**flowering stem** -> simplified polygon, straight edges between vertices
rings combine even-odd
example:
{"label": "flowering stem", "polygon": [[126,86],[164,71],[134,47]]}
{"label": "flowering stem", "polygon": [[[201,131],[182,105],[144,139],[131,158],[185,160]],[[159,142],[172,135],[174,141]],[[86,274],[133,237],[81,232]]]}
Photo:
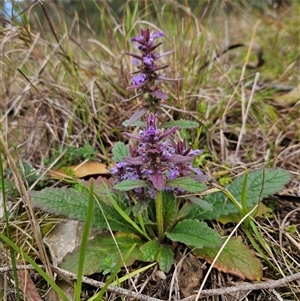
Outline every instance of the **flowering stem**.
{"label": "flowering stem", "polygon": [[156,215],[157,223],[158,241],[162,243],[164,239],[163,222],[162,205],[162,193],[161,191],[157,191],[156,198]]}

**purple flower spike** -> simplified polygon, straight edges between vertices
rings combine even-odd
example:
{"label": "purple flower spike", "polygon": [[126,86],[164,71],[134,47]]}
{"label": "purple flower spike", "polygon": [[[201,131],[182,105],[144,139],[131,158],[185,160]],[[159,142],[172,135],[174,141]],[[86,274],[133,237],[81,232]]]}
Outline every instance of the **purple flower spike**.
{"label": "purple flower spike", "polygon": [[120,181],[127,179],[136,179],[145,180],[149,183],[149,187],[140,189],[140,194],[135,189],[135,197],[139,200],[139,196],[144,199],[147,194],[151,198],[155,197],[155,192],[166,189],[168,191],[174,190],[176,194],[184,193],[183,189],[176,189],[165,186],[168,180],[189,176],[197,180],[202,181],[206,179],[201,170],[192,166],[192,159],[202,152],[199,150],[191,150],[191,148],[187,147],[185,141],[178,141],[176,144],[170,137],[180,127],[174,127],[164,131],[157,126],[157,118],[155,114],[151,113],[146,118],[146,128],[140,131],[139,135],[135,135],[130,133],[124,133],[125,136],[137,140],[139,144],[136,148],[130,147],[130,156],[123,158],[123,162],[117,164],[113,171],[113,175]]}
{"label": "purple flower spike", "polygon": [[147,107],[159,105],[160,101],[168,99],[168,95],[164,92],[159,89],[159,86],[163,80],[164,77],[157,72],[168,67],[168,65],[159,65],[155,62],[161,58],[161,57],[173,52],[174,51],[170,51],[162,54],[155,53],[156,48],[161,45],[161,42],[155,43],[155,40],[164,36],[163,32],[160,31],[156,32],[152,32],[148,29],[141,29],[139,35],[131,38],[131,42],[137,43],[140,54],[126,53],[134,58],[133,62],[134,66],[136,66],[138,70],[132,73],[134,74],[139,73],[139,75],[134,76],[132,79],[132,85],[127,90],[132,90],[137,89],[139,95],[146,93],[148,93],[148,99],[144,99],[147,103]]}
{"label": "purple flower spike", "polygon": [[151,32],[150,34],[150,30],[148,28],[145,30],[141,29],[140,34],[139,36],[131,38],[131,42],[137,42],[146,47],[148,46],[148,47],[153,45],[154,40],[160,37],[162,37],[165,35],[161,32],[156,32],[158,33]]}

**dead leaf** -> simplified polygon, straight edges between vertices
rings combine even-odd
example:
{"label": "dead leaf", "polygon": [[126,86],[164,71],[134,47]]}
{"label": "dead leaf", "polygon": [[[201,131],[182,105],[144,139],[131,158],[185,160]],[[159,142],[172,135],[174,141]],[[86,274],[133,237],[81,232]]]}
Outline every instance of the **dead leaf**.
{"label": "dead leaf", "polygon": [[[73,220],[63,221],[59,223],[44,236],[44,241],[47,245],[51,255],[51,259],[54,266],[60,265],[67,253],[72,253],[74,250],[81,242],[84,223],[79,221]],[[90,235],[90,239],[96,235],[103,232],[100,229],[92,228]]]}
{"label": "dead leaf", "polygon": [[53,262],[54,266],[58,266],[62,261],[63,257],[69,252],[71,253],[75,248],[75,247],[79,245],[81,240],[82,226],[82,222],[77,221],[73,220],[68,220],[58,224],[45,236],[44,240],[50,250],[52,262]]}
{"label": "dead leaf", "polygon": [[89,161],[84,163],[83,163],[66,167],[62,168],[58,170],[50,170],[48,173],[49,176],[56,179],[73,178],[82,178],[88,176],[99,174],[109,174],[106,164],[98,162],[95,162]]}
{"label": "dead leaf", "polygon": [[300,82],[299,85],[289,92],[283,95],[277,96],[276,95],[273,99],[276,103],[277,104],[283,107],[291,105],[295,103],[299,100],[300,100]]}
{"label": "dead leaf", "polygon": [[113,187],[114,181],[113,177],[109,178],[110,179],[100,176],[96,177],[98,178],[90,178],[89,180],[85,181],[83,181],[83,183],[86,187],[90,187],[91,183],[93,183],[93,190],[96,194],[100,195],[106,192],[106,188],[108,187],[109,188]]}
{"label": "dead leaf", "polygon": [[42,301],[42,299],[39,294],[37,289],[29,274],[29,271],[27,270],[19,270],[17,273],[20,286],[21,289],[26,296],[27,296],[28,300],[37,301]]}
{"label": "dead leaf", "polygon": [[188,297],[192,295],[194,291],[198,289],[203,278],[203,273],[202,264],[199,259],[196,258],[193,254],[189,254],[188,257],[184,258],[178,276],[178,282],[180,290],[181,293],[184,298]]}
{"label": "dead leaf", "polygon": [[[77,246],[81,243],[84,224],[85,223],[73,220],[66,220],[68,221],[63,221],[55,226],[55,227],[48,232],[44,238],[44,242],[45,242],[50,252],[52,264],[56,267],[62,263],[63,259],[68,253],[72,253]],[[72,283],[66,282],[62,279],[56,279],[56,283],[61,289],[70,301],[74,300],[73,296],[74,294],[74,287]],[[61,301],[62,299],[57,297],[55,291],[51,288],[49,291],[45,300],[48,301]],[[92,239],[95,235],[99,235],[103,231],[92,227],[89,239]],[[34,300],[33,298],[28,300]]]}

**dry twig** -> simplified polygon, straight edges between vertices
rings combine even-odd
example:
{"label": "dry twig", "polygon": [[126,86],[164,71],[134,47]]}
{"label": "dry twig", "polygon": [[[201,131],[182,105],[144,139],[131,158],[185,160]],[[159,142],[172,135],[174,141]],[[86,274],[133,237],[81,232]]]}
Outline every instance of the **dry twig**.
{"label": "dry twig", "polygon": [[[300,272],[282,278],[277,280],[272,280],[261,283],[245,283],[241,285],[222,288],[216,289],[209,289],[201,291],[201,297],[210,296],[225,295],[245,291],[249,291],[267,289],[272,289],[283,286],[291,282],[296,281],[300,279]],[[126,289],[109,285],[107,288],[108,291],[129,297],[137,298],[138,300],[145,301],[166,301],[164,300],[155,298],[136,292]],[[75,281],[78,277],[74,274],[65,270],[56,267],[52,267],[53,271],[64,278],[68,278]],[[83,277],[82,282],[91,285],[98,288],[103,288],[105,285],[105,283],[91,279],[87,277]],[[34,267],[30,265],[19,265],[16,269],[34,269]],[[193,295],[178,301],[193,301],[196,299],[197,295]],[[13,269],[11,267],[0,267],[0,273],[6,272]],[[39,267],[44,268],[43,265]]]}

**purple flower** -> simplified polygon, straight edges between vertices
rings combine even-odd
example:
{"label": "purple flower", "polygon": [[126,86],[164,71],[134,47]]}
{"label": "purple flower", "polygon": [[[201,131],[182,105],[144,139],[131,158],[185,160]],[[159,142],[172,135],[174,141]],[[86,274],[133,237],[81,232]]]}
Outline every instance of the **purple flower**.
{"label": "purple flower", "polygon": [[171,179],[175,179],[180,176],[180,174],[178,166],[176,166],[170,171],[169,176],[170,181]]}
{"label": "purple flower", "polygon": [[168,65],[157,65],[156,62],[158,60],[163,56],[168,54],[172,52],[172,51],[161,54],[154,53],[156,48],[162,44],[157,42],[155,45],[155,40],[165,35],[161,32],[151,32],[148,28],[144,30],[142,28],[140,31],[140,35],[131,38],[131,42],[137,43],[140,54],[126,53],[134,58],[133,63],[137,68],[138,70],[132,73],[134,74],[139,73],[132,78],[132,85],[128,87],[128,90],[132,90],[137,89],[139,93],[148,93],[149,96],[147,101],[151,106],[158,105],[161,99],[167,99],[168,95],[164,92],[159,89],[159,85],[162,81],[163,77],[157,72],[168,67]]}
{"label": "purple flower", "polygon": [[[139,135],[135,135],[130,133],[124,133],[125,136],[135,139],[139,142],[138,146],[134,148],[130,147],[130,156],[123,158],[123,162],[116,165],[117,170],[113,169],[113,175],[117,176],[117,181],[121,181],[125,179],[138,179],[145,180],[149,182],[148,192],[151,191],[151,198],[155,193],[155,191],[160,190],[167,189],[168,191],[172,190],[177,193],[185,193],[182,189],[174,189],[166,186],[166,181],[172,179],[189,176],[203,181],[204,177],[201,170],[192,166],[192,159],[202,152],[199,150],[192,150],[186,147],[185,141],[174,142],[170,137],[179,127],[174,127],[164,131],[157,127],[157,117],[151,112],[146,118],[146,129],[140,131]],[[145,192],[143,189],[143,196],[145,196]]]}
{"label": "purple flower", "polygon": [[143,63],[148,66],[152,66],[154,63],[154,58],[150,55],[149,54],[143,58]]}
{"label": "purple flower", "polygon": [[145,84],[147,80],[147,76],[144,74],[140,74],[135,76],[131,79],[133,85],[127,88],[130,89],[137,89],[144,85]]}

